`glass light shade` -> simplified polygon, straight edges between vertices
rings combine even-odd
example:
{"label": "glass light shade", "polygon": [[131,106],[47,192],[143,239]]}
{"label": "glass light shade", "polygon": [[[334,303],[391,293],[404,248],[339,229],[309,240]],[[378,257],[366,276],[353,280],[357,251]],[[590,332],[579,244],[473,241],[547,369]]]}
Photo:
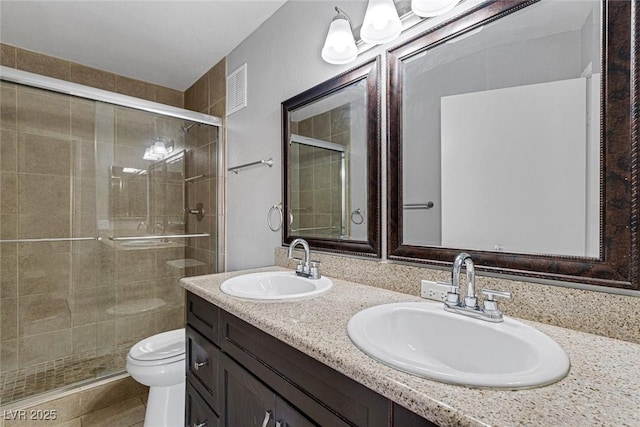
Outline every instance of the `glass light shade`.
{"label": "glass light shade", "polygon": [[145,160],[150,160],[154,161],[161,160],[165,158],[172,152],[174,147],[172,142],[168,143],[162,140],[158,140],[149,146],[145,151],[143,158]]}
{"label": "glass light shade", "polygon": [[146,160],[155,161],[162,160],[164,156],[153,152],[153,148],[151,147],[147,147],[143,156],[143,159]]}
{"label": "glass light shade", "polygon": [[156,141],[152,146],[152,152],[155,154],[162,155],[166,155],[168,151],[167,148],[163,142],[159,141]]}
{"label": "glass light shade", "polygon": [[358,53],[350,24],[346,19],[337,18],[332,21],[329,29],[321,55],[326,62],[333,64],[344,64],[352,62],[356,58]]}
{"label": "glass light shade", "polygon": [[383,44],[393,40],[400,35],[402,28],[402,24],[399,17],[393,0],[369,0],[363,24],[360,31],[360,35],[363,41],[370,44]]}
{"label": "glass light shade", "polygon": [[421,17],[434,17],[445,13],[451,10],[458,4],[460,0],[412,0],[411,3],[412,12]]}

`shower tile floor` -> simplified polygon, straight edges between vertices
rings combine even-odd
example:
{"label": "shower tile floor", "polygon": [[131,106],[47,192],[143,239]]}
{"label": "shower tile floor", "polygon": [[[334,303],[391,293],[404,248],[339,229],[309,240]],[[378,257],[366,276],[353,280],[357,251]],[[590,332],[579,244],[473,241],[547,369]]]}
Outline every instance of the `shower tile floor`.
{"label": "shower tile floor", "polygon": [[0,374],[0,404],[4,405],[82,381],[98,378],[110,374],[124,371],[126,364],[126,358],[130,345],[121,347],[96,350],[34,365],[21,369]]}

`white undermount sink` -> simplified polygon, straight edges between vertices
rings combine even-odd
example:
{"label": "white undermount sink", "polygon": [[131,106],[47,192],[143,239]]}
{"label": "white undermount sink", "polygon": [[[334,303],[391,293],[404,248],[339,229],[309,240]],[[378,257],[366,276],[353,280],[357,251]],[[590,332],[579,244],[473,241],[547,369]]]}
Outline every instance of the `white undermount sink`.
{"label": "white undermount sink", "polygon": [[224,293],[237,297],[243,298],[263,300],[277,300],[310,297],[320,294],[330,289],[334,283],[328,278],[324,277],[314,280],[298,276],[293,272],[281,272],[265,272],[245,274],[228,279],[223,282],[220,288]]}
{"label": "white undermount sink", "polygon": [[493,387],[513,389],[528,388],[546,385],[560,380],[568,373],[570,365],[569,358],[561,347],[551,338],[530,326],[507,317],[501,323],[492,323],[444,311],[443,305],[424,302],[408,302],[375,306],[359,312],[348,321],[348,334],[355,345],[369,356],[391,367],[419,376],[443,382],[478,387]]}

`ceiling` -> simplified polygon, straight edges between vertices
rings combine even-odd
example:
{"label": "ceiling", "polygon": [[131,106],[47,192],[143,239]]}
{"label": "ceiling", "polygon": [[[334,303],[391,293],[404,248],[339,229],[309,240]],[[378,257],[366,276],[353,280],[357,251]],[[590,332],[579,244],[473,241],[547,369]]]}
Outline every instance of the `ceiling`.
{"label": "ceiling", "polygon": [[190,87],[197,79],[228,54],[287,1],[277,0],[123,1],[80,0],[76,1],[54,1],[0,0],[0,42],[118,74],[182,91]]}

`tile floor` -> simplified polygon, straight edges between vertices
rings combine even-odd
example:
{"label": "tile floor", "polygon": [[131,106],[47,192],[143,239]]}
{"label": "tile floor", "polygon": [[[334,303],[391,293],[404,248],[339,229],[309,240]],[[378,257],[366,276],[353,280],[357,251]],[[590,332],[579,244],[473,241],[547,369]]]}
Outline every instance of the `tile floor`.
{"label": "tile floor", "polygon": [[105,408],[85,415],[81,417],[79,427],[142,427],[143,425],[146,407],[146,403],[143,397],[136,396]]}
{"label": "tile floor", "polygon": [[[15,406],[8,410],[3,411],[4,416],[0,418],[0,427],[142,427],[144,420],[148,395],[148,387],[139,384],[129,376],[125,375],[103,382],[99,382],[60,397],[52,396],[52,398],[34,405]],[[53,418],[43,419],[34,419],[33,415],[42,413],[54,414]]]}
{"label": "tile floor", "polygon": [[72,384],[124,371],[126,364],[126,355],[129,350],[130,346],[126,346],[89,352],[42,363],[18,370],[0,374],[0,404],[4,405]]}

